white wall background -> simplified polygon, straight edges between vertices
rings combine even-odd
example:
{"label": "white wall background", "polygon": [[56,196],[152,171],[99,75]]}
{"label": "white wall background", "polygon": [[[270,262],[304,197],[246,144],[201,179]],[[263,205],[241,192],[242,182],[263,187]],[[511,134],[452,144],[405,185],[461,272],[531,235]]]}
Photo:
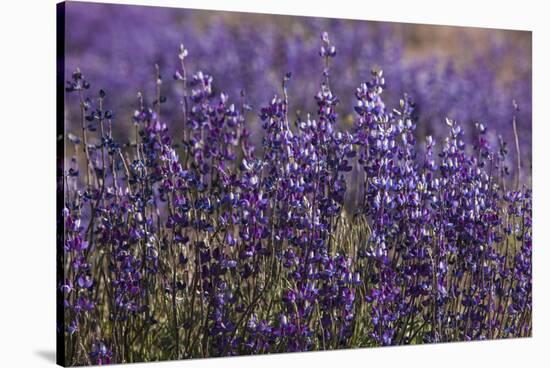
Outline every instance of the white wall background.
{"label": "white wall background", "polygon": [[[0,4],[0,312],[0,367],[33,367],[53,366],[55,353],[55,6],[56,0],[11,0]],[[377,366],[392,367],[400,365],[407,367],[547,367],[550,342],[550,257],[548,221],[549,196],[548,165],[550,151],[550,122],[548,108],[550,77],[549,47],[550,43],[548,12],[543,1],[491,1],[469,0],[452,1],[424,0],[362,0],[313,1],[281,0],[248,1],[244,0],[128,0],[128,3],[179,7],[332,17],[529,30],[533,30],[534,137],[533,141],[534,167],[534,337],[530,339],[385,348],[344,351],[189,361],[151,364],[147,367],[302,367]],[[35,112],[33,121],[22,121],[32,115],[27,110]]]}

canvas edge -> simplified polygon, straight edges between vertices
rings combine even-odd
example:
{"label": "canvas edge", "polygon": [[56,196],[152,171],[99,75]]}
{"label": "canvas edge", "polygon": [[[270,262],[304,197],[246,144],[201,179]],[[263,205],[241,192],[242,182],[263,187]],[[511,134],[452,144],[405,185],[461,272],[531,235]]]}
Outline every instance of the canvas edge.
{"label": "canvas edge", "polygon": [[64,204],[64,188],[63,183],[65,150],[64,145],[64,112],[65,108],[64,95],[65,53],[65,26],[66,2],[61,2],[56,4],[56,167],[57,171],[56,180],[56,220],[57,224],[56,229],[56,364],[65,367],[66,365],[65,345],[64,341],[66,328],[64,319],[63,292],[60,287],[64,279],[64,272],[63,268],[64,260],[64,227],[63,218],[61,215]]}

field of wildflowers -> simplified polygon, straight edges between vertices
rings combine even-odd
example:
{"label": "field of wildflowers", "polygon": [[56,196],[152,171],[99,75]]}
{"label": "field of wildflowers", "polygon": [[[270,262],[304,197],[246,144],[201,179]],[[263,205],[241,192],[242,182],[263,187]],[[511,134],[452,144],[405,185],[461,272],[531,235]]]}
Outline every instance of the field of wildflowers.
{"label": "field of wildflowers", "polygon": [[[128,18],[141,13],[144,23],[124,22],[124,17],[103,26],[99,5],[71,3],[58,16],[66,31],[60,88],[65,100],[59,173],[58,274],[58,361],[64,365],[87,365],[507,338],[531,336],[531,120],[530,55],[517,54],[513,38],[461,68],[431,61],[403,63],[395,34],[381,26],[371,39],[365,22],[286,17],[318,36],[305,45],[301,37],[282,39],[269,23],[265,29],[278,37],[264,37],[247,23],[241,26],[207,11],[206,30],[193,23],[176,35],[189,43],[172,42],[175,34],[146,26],[176,9],[104,6],[101,10],[124,13]],[[114,23],[128,25],[124,51],[112,47],[114,65],[87,62],[111,44],[106,37]],[[131,51],[135,35],[157,59],[144,74],[118,64],[142,57]],[[520,63],[522,72],[501,77],[495,63]],[[275,47],[284,50],[286,62],[275,64]],[[351,70],[363,70],[374,64],[379,65],[361,79]],[[170,60],[161,55],[165,43],[173,49]],[[204,67],[192,61],[195,49],[203,58]],[[71,40],[82,43],[83,50],[72,53]],[[287,68],[271,82],[277,64]],[[112,78],[121,69],[130,79]],[[493,52],[517,57],[495,59]],[[152,88],[128,89],[141,83]],[[350,89],[341,100],[337,91]],[[132,56],[116,61],[120,54]]]}

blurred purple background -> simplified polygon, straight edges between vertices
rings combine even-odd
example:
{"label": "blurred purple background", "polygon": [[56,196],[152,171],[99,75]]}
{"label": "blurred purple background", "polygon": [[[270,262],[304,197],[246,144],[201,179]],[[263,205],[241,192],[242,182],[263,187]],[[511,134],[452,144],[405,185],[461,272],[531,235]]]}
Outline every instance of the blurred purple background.
{"label": "blurred purple background", "polygon": [[[174,130],[182,120],[178,110],[182,87],[171,76],[179,62],[177,56],[179,45],[183,42],[189,53],[186,63],[188,72],[192,74],[200,70],[213,76],[215,93],[227,92],[233,101],[240,102],[239,91],[245,90],[248,102],[254,107],[249,120],[259,125],[258,112],[276,93],[280,94],[281,77],[287,72],[293,72],[288,94],[292,111],[316,113],[314,95],[322,80],[322,63],[318,55],[321,32],[326,31],[337,48],[337,55],[331,69],[331,87],[341,100],[339,108],[340,124],[350,126],[353,119],[354,90],[360,83],[369,79],[371,68],[383,68],[387,84],[384,96],[387,106],[394,106],[405,92],[416,101],[419,136],[433,134],[437,140],[446,134],[445,116],[459,120],[469,132],[474,122],[481,121],[487,126],[494,143],[498,134],[502,134],[510,149],[510,160],[514,160],[512,125],[512,100],[516,100],[521,110],[517,113],[523,168],[530,178],[531,154],[531,36],[529,32],[303,17],[192,10],[168,8],[69,2],[66,8],[66,80],[76,67],[80,68],[92,86],[90,92],[94,94],[102,87],[108,94],[106,105],[116,112],[117,135],[127,134],[131,126],[130,120],[136,105],[136,93],[141,90],[149,101],[155,97],[155,63],[159,64],[164,82],[162,87],[167,99],[164,118]],[[67,106],[67,132],[78,126],[78,105],[69,99]]]}

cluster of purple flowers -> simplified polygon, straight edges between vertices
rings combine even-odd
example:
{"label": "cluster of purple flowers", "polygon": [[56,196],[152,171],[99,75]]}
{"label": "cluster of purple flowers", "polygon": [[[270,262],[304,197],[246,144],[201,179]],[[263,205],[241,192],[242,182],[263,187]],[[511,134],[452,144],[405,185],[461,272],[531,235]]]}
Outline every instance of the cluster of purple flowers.
{"label": "cluster of purple flowers", "polygon": [[[372,71],[371,79],[357,87],[353,127],[346,131],[339,123],[338,98],[333,91],[333,60],[338,52],[325,32],[321,38],[322,81],[315,97],[317,114],[290,118],[292,74],[283,75],[281,91],[252,120],[245,92],[232,103],[227,93],[214,93],[213,77],[203,72],[188,73],[186,47],[180,46],[173,88],[180,90],[178,121],[164,117],[166,83],[156,66],[155,91],[150,98],[138,93],[132,120],[134,129],[118,139],[113,130],[116,115],[106,108],[110,97],[103,89],[96,95],[80,70],[75,71],[65,87],[69,98],[77,96],[80,112],[79,131],[65,135],[74,156],[66,159],[63,177],[63,282],[59,285],[64,305],[63,330],[67,365],[101,364],[234,355],[518,337],[531,335],[531,190],[519,179],[520,169],[511,177],[504,138],[492,149],[483,124],[476,124],[477,133],[471,141],[457,121],[447,118],[447,136],[438,144],[430,135],[417,144],[417,118],[413,99],[404,95],[397,108],[387,108],[382,99],[386,78],[381,70]],[[264,136],[257,150],[250,140],[252,124],[260,125]]]}

